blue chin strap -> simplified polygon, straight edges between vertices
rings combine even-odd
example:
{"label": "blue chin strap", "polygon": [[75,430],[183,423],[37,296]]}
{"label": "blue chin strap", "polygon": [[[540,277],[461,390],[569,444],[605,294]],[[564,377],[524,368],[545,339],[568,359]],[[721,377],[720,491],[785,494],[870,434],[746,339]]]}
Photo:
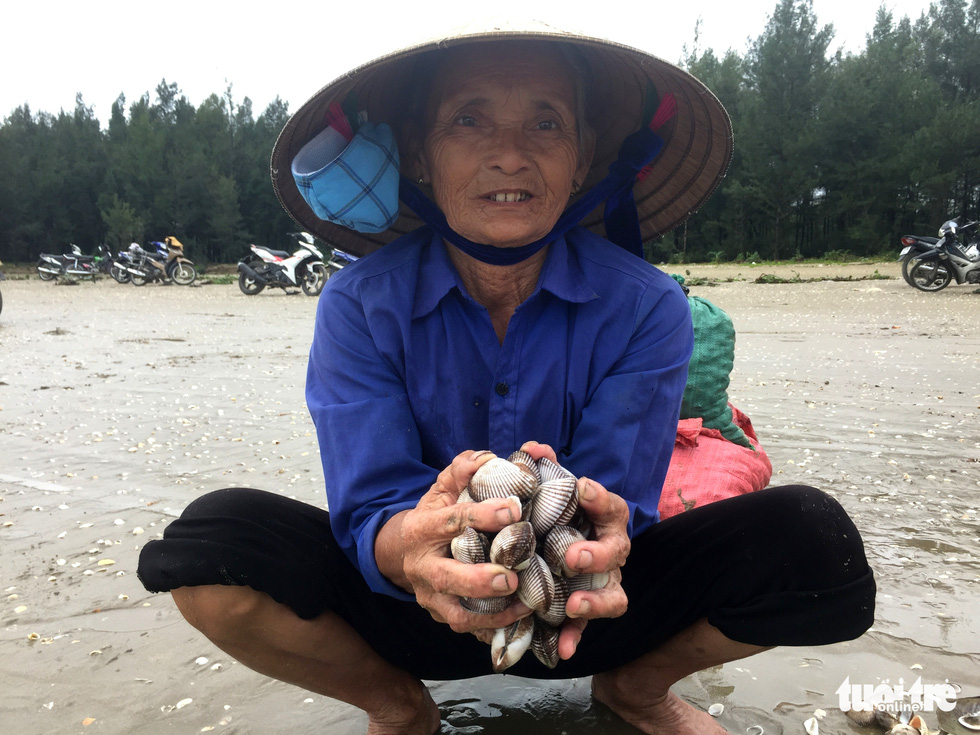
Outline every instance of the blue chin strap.
{"label": "blue chin strap", "polygon": [[473,242],[453,230],[440,209],[420,190],[404,176],[400,177],[399,197],[423,221],[456,247],[479,261],[492,265],[512,265],[524,261],[575,226],[605,200],[604,221],[607,239],[642,258],[642,238],[633,195],[633,185],[638,175],[662,150],[665,141],[649,127],[645,126],[624,140],[616,160],[610,166],[608,175],[567,208],[549,233],[537,241],[515,248],[501,248]]}

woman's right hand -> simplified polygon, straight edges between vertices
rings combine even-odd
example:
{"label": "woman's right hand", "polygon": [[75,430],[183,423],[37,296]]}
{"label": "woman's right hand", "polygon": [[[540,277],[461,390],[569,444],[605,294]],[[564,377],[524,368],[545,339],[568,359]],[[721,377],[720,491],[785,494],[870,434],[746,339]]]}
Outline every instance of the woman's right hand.
{"label": "woman's right hand", "polygon": [[490,615],[470,612],[460,605],[459,597],[484,598],[511,594],[517,590],[517,573],[497,564],[467,564],[456,561],[449,554],[450,541],[467,527],[491,533],[521,519],[520,503],[514,498],[488,500],[478,503],[457,503],[458,497],[478,468],[495,455],[489,452],[468,451],[458,455],[423,496],[415,508],[395,515],[383,526],[376,539],[375,554],[380,571],[391,581],[415,596],[418,602],[435,620],[446,623],[456,632],[479,632],[478,637],[487,637],[482,631],[504,627],[529,614],[531,610],[517,600],[503,612]]}

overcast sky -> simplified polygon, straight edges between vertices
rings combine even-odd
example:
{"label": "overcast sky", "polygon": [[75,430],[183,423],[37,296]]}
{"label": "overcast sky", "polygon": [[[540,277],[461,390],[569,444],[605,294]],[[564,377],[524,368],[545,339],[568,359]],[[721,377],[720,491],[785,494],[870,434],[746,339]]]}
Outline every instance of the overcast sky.
{"label": "overcast sky", "polygon": [[[0,53],[0,118],[6,118],[17,107],[26,103],[34,113],[73,110],[78,91],[105,126],[114,100],[123,92],[129,104],[148,91],[151,97],[162,78],[177,85],[195,107],[211,93],[221,94],[230,82],[237,103],[248,95],[257,116],[278,94],[293,111],[322,86],[354,66],[434,34],[437,28],[451,28],[485,16],[488,4],[446,0],[318,2],[306,0],[255,3],[175,0],[150,3],[114,0],[19,2],[6,3]],[[637,47],[676,63],[685,44],[692,44],[696,20],[701,17],[701,49],[745,51],[749,41],[761,34],[777,0],[681,0],[668,3],[655,0],[536,0],[509,4],[506,17],[538,19],[568,30],[577,30]],[[859,52],[874,22],[879,0],[812,0],[820,25],[833,24],[837,33],[831,47]],[[914,21],[929,5],[929,0],[883,0],[897,20],[906,14]]]}

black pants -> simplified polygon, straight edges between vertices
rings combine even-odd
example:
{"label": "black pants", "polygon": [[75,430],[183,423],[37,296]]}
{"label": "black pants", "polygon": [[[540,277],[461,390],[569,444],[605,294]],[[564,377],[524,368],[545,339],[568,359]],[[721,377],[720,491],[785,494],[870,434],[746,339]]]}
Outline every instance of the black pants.
{"label": "black pants", "polygon": [[[875,586],[858,531],[836,500],[810,487],[794,486],[769,489],[696,508],[660,523],[632,539],[632,550],[623,572],[623,585],[630,609],[620,618],[589,621],[576,654],[550,671],[529,654],[507,672],[533,678],[570,678],[594,674],[632,661],[704,617],[732,640],[755,645],[818,645],[857,638],[873,623]],[[139,577],[149,591],[168,591],[178,587],[215,584],[246,585],[264,592],[309,620],[330,609],[342,617],[386,660],[424,680],[465,678],[491,674],[489,647],[471,635],[455,633],[416,604],[371,592],[358,572],[334,542],[327,511],[271,493],[248,489],[223,489],[198,498],[166,529],[163,539],[149,542],[140,553]]]}

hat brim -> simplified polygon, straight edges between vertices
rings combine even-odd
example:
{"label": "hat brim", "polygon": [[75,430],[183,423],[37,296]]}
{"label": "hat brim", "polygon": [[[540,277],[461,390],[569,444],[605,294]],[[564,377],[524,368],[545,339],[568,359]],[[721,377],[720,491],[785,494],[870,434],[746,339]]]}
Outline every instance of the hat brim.
{"label": "hat brim", "polygon": [[[318,218],[300,194],[291,174],[290,164],[303,145],[325,128],[325,112],[332,101],[343,102],[353,90],[359,109],[367,111],[369,120],[397,125],[402,90],[409,86],[413,62],[419,55],[440,48],[491,41],[512,40],[530,43],[572,43],[589,61],[593,78],[590,93],[590,121],[597,137],[592,167],[583,185],[583,191],[604,177],[624,138],[639,128],[647,87],[652,83],[661,99],[671,92],[677,101],[677,116],[660,133],[666,142],[647,177],[634,185],[634,197],[644,241],[671,231],[698,210],[722,180],[728,168],[733,151],[731,122],[724,108],[706,86],[684,70],[648,53],[603,39],[554,31],[494,29],[433,40],[395,52],[363,65],[323,87],[290,118],[277,139],[271,159],[272,184],[282,205],[300,226],[322,240],[360,257],[421,226],[421,220],[402,203],[399,217],[392,227],[381,233],[360,233]],[[604,237],[601,206],[582,221],[582,225]]]}

